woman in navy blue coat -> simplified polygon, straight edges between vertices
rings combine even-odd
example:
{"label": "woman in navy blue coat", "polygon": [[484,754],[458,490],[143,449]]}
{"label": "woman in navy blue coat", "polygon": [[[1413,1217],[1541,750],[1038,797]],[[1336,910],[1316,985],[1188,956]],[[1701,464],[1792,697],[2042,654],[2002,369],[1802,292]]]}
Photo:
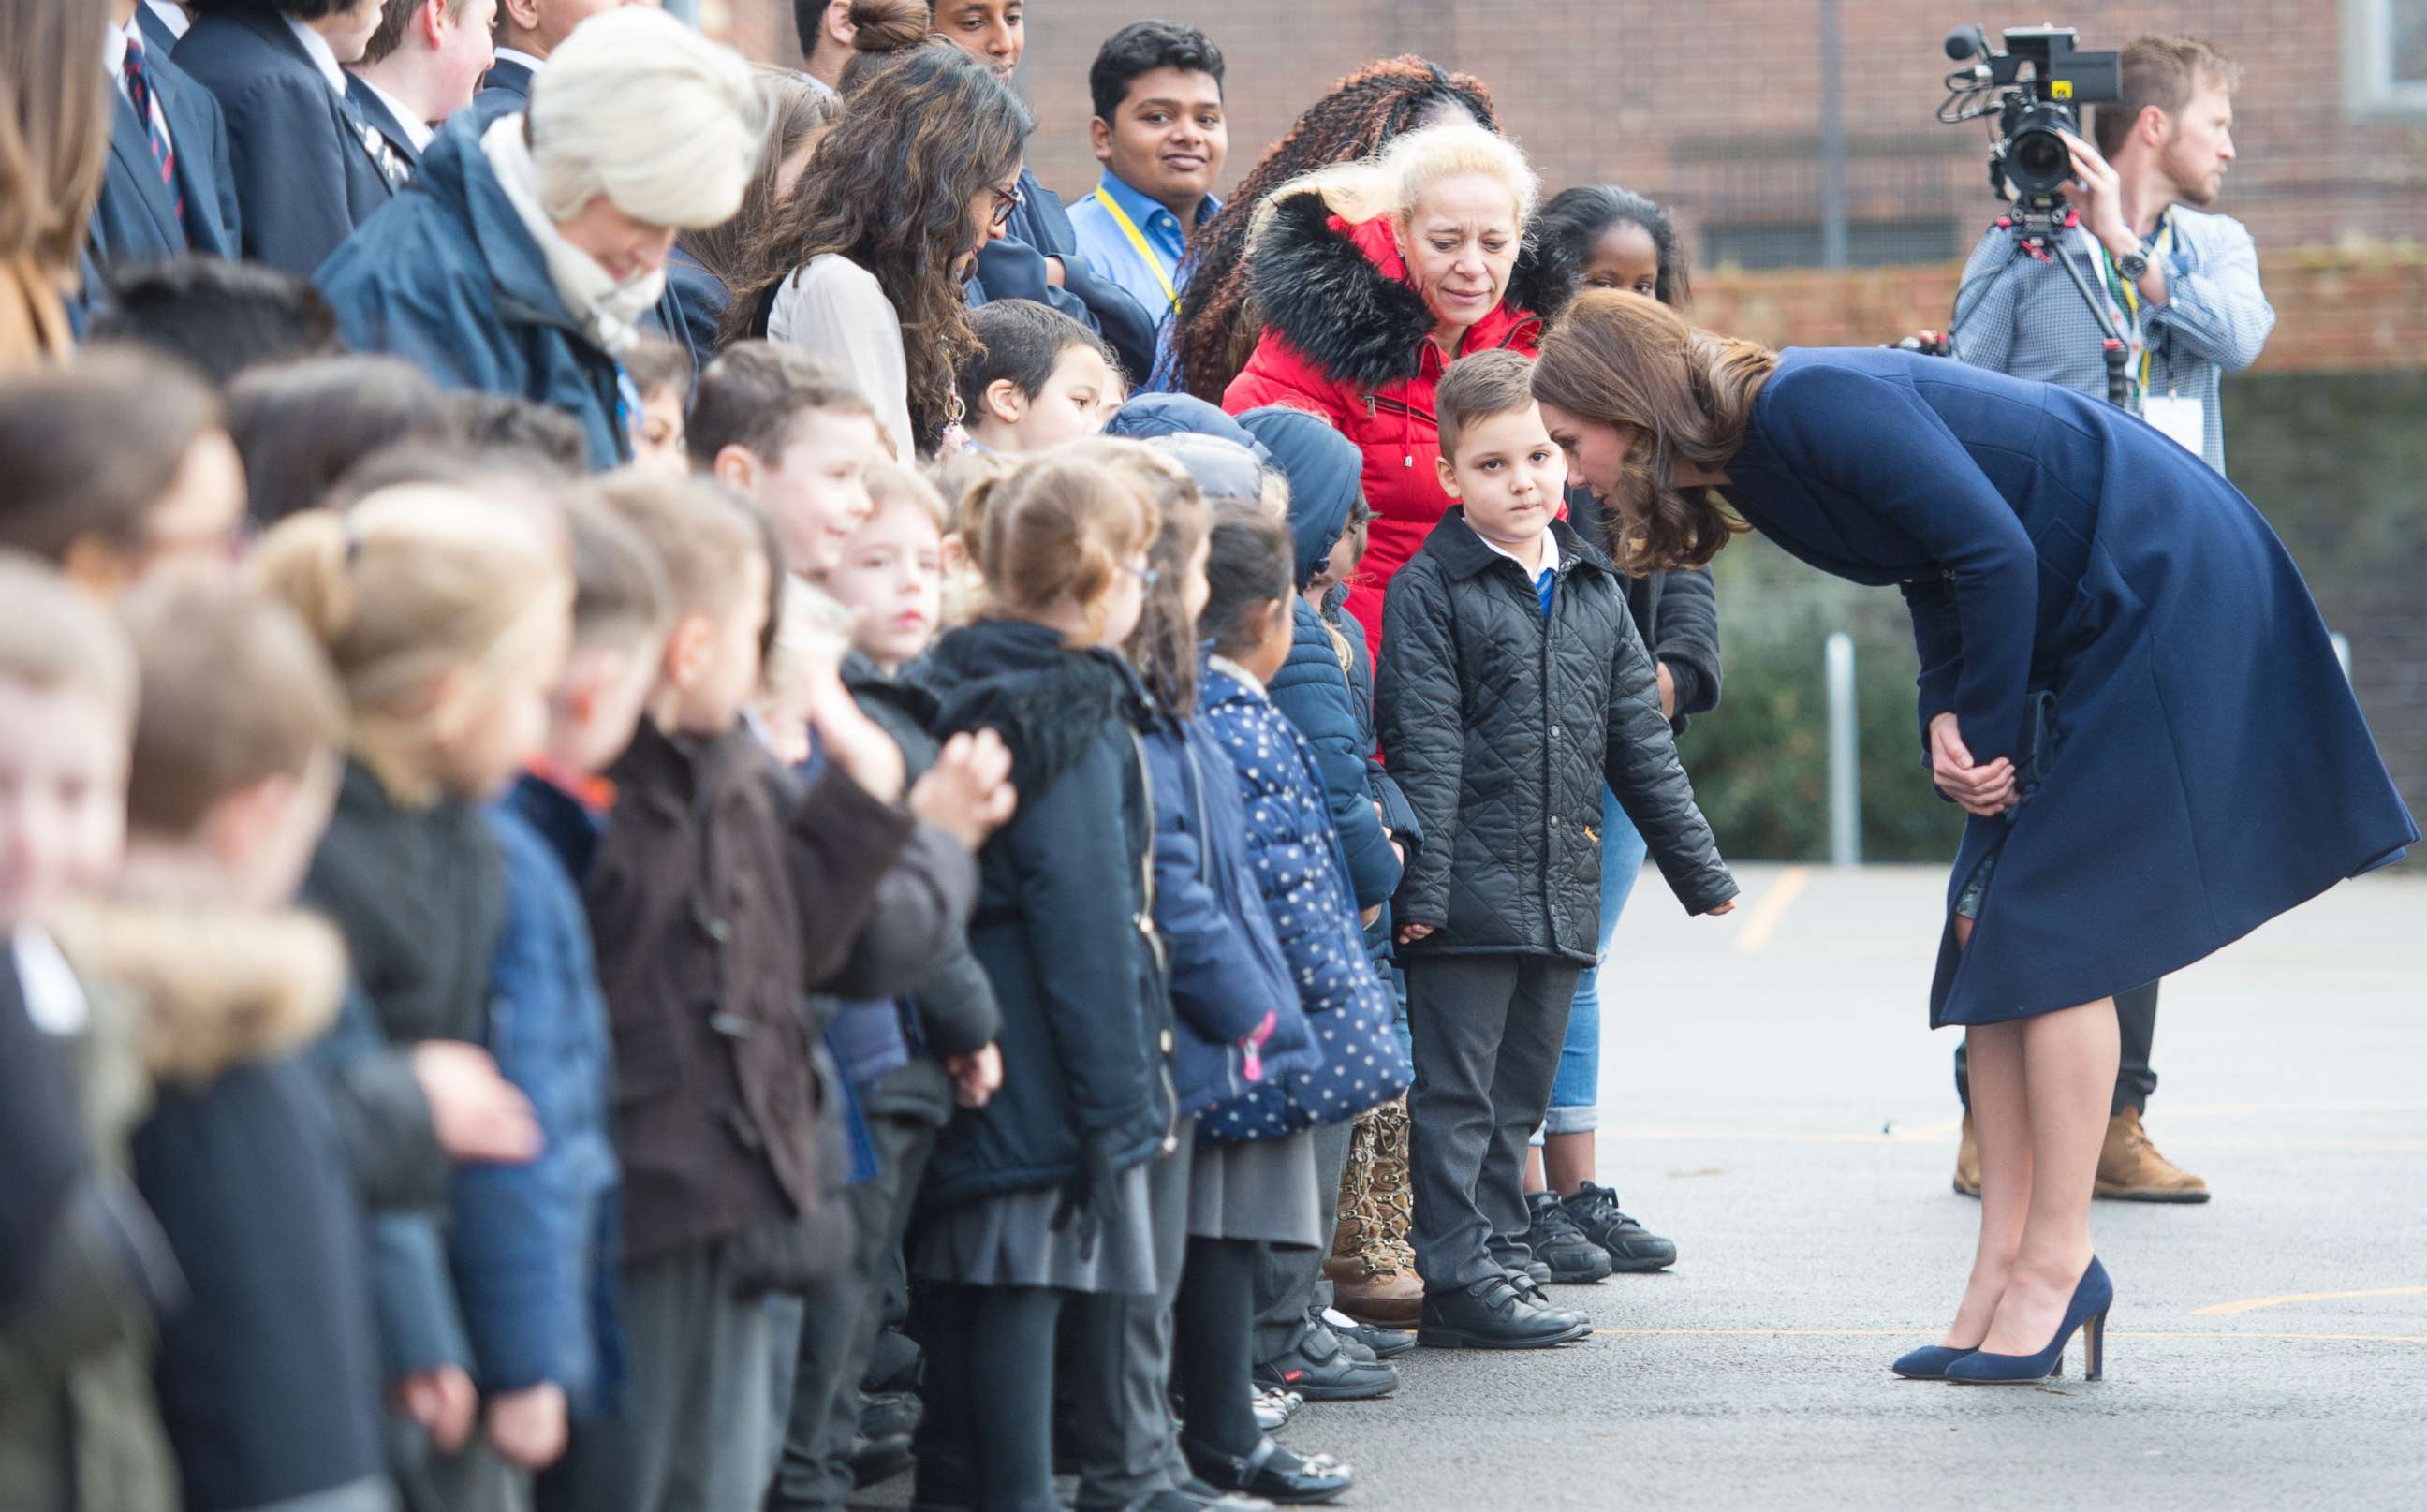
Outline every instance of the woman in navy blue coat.
{"label": "woman in navy blue coat", "polygon": [[[1668,308],[1621,292],[1584,295],[1544,345],[1534,391],[1575,476],[1620,511],[1626,564],[1640,571],[1704,562],[1746,523],[1806,563],[1861,583],[1900,585],[1916,629],[1923,741],[1936,789],[1972,815],[1951,877],[1930,1021],[1970,1027],[1983,1178],[1982,1240],[1963,1305],[1942,1345],[1898,1361],[1900,1373],[1972,1380],[2032,1379],[2049,1373],[2075,1326],[2089,1323],[2093,1366],[2109,1285],[2092,1256],[2087,1211],[2118,1049],[2112,994],[2184,967],[2336,884],[2398,859],[2419,833],[2391,782],[2292,559],[2250,502],[2194,456],[2126,413],[2059,387],[1894,350],[1769,350],[1694,330]],[[1996,1069],[1989,1105],[1977,1099],[1982,1044]]]}

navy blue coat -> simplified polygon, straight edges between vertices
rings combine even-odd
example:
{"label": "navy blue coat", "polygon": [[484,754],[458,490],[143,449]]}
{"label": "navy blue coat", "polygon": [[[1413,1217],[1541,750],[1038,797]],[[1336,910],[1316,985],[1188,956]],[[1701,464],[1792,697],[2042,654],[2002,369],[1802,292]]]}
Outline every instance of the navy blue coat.
{"label": "navy blue coat", "polygon": [[112,89],[110,150],[93,224],[93,252],[104,263],[168,258],[192,252],[234,259],[241,253],[240,224],[226,120],[217,97],[171,60],[167,46],[146,45],[145,69],[167,122],[174,156],[175,192],[164,183],[151,153],[146,126],[124,93]]}
{"label": "navy blue coat", "polygon": [[199,17],[174,50],[174,61],[217,98],[225,114],[230,168],[241,218],[241,248],[245,257],[308,278],[359,225],[392,197],[392,190],[360,133],[364,127],[278,14],[214,11]]}
{"label": "navy blue coat", "polygon": [[509,1392],[547,1381],[562,1387],[578,1408],[595,1406],[602,1382],[602,1361],[612,1358],[613,1199],[618,1178],[609,1128],[613,1048],[573,858],[584,859],[596,843],[596,823],[576,800],[536,777],[527,776],[486,814],[504,869],[504,909],[492,972],[487,1045],[502,1074],[529,1097],[545,1138],[542,1154],[527,1165],[459,1165],[452,1180],[449,1246],[463,1314],[484,1392]]}
{"label": "navy blue coat", "polygon": [[1920,649],[1920,723],[1951,710],[1976,760],[2014,758],[2030,792],[2004,817],[1970,820],[1948,888],[1948,910],[1983,860],[1997,859],[1969,951],[1958,953],[1946,930],[1931,1000],[1931,1024],[2003,1022],[2100,999],[2184,967],[2337,882],[2395,860],[2419,833],[2388,777],[2299,571],[2256,509],[2200,459],[2125,412],[2060,387],[1914,354],[1882,350],[1789,350],[1756,399],[1744,447],[1728,465],[1729,496],[1749,521],[1799,560],[1856,583],[1902,585]]}
{"label": "navy blue coat", "polygon": [[[1116,352],[1132,385],[1151,372],[1157,322],[1119,285],[1089,271],[1079,253],[1075,232],[1060,199],[1024,168],[1018,186],[1022,199],[1006,227],[1006,234],[979,252],[975,276],[980,295],[971,303],[1018,298],[1050,305],[1100,333]],[[1047,281],[1046,256],[1061,259],[1065,282],[1057,288]]]}
{"label": "navy blue coat", "polygon": [[1270,1014],[1277,1017],[1273,1032],[1262,1048],[1262,1080],[1312,1070],[1320,1062],[1289,967],[1265,908],[1247,855],[1245,817],[1228,754],[1203,722],[1163,719],[1140,737],[1151,782],[1155,827],[1153,919],[1165,949],[1176,1044],[1172,1060],[1178,1113],[1187,1118],[1249,1089],[1241,1042]]}
{"label": "navy blue coat", "polygon": [[660,303],[660,322],[669,339],[685,348],[692,359],[695,391],[697,375],[716,354],[715,334],[732,298],[727,287],[689,252],[677,245],[667,260],[667,295]]}
{"label": "navy blue coat", "polygon": [[1397,1096],[1411,1081],[1410,1064],[1393,1028],[1395,1003],[1369,957],[1319,772],[1307,745],[1270,700],[1227,663],[1214,664],[1200,690],[1199,717],[1227,752],[1244,807],[1247,845],[1257,881],[1323,1058],[1318,1068],[1267,1081],[1201,1117],[1199,1136],[1217,1141],[1280,1136],[1309,1127],[1340,1123]]}
{"label": "navy blue coat", "polygon": [[980,853],[980,898],[969,930],[969,948],[992,984],[1002,1018],[1003,1085],[984,1109],[961,1114],[941,1135],[920,1200],[937,1207],[1001,1192],[1064,1186],[1083,1177],[1083,1150],[1091,1142],[1123,1170],[1176,1147],[1171,1086],[1154,1028],[1166,992],[1147,899],[1153,833],[1144,760],[1133,737],[1153,717],[1133,673],[1111,654],[1069,652],[1054,630],[1020,622],[986,620],[947,633],[911,675],[939,701],[938,733],[996,728],[1012,750],[1018,812]]}
{"label": "navy blue coat", "polygon": [[[1369,712],[1361,722],[1337,643],[1317,613],[1301,599],[1292,605],[1294,632],[1291,654],[1267,689],[1272,699],[1315,753],[1360,909],[1386,902],[1397,888],[1405,866],[1383,833],[1369,765],[1374,747]],[[1237,416],[1288,476],[1296,585],[1302,590],[1323,570],[1360,493],[1361,458],[1356,447],[1327,421],[1305,411],[1263,406]]]}
{"label": "navy blue coat", "polygon": [[475,122],[452,120],[425,154],[413,183],[378,219],[329,259],[316,278],[352,350],[399,355],[421,367],[442,386],[515,395],[561,409],[583,427],[594,466],[607,469],[630,459],[621,366],[576,322],[553,286],[545,260],[481,151]]}

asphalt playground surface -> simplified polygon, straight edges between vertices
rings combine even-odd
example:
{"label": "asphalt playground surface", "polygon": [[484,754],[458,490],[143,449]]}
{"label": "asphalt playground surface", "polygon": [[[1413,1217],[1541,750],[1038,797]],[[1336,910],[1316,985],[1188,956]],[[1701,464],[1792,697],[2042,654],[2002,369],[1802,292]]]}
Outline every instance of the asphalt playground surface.
{"label": "asphalt playground surface", "polygon": [[[2158,1025],[2149,1130],[2163,1152],[2207,1178],[2216,1196],[2204,1207],[2098,1203],[2093,1231],[2117,1288],[2103,1382],[2082,1383],[2077,1341],[2061,1382],[2004,1390],[1898,1381],[1887,1361],[1939,1334],[1961,1292],[1979,1209],[1948,1189],[1959,1128],[1949,1064],[1954,1035],[1926,1030],[1926,994],[1946,875],[1936,869],[1743,866],[1744,903],[1729,919],[1689,919],[1648,871],[1617,937],[1618,983],[1604,992],[1601,1172],[1629,1211],[1681,1247],[1673,1272],[1553,1291],[1600,1325],[1594,1338],[1555,1352],[1500,1355],[1419,1350],[1401,1359],[1402,1389],[1388,1402],[1309,1406],[1280,1435],[1295,1449],[1335,1453],[1362,1471],[1344,1506],[1474,1512],[1524,1508],[2337,1508],[2427,1509],[2427,877],[2350,883],[2169,983]],[[901,1505],[907,1478],[866,1492],[870,1505]]]}
{"label": "asphalt playground surface", "polygon": [[1948,1190],[1959,1125],[1950,1072],[1953,1034],[1927,1031],[1926,996],[1946,874],[1937,869],[1742,867],[1746,902],[1729,919],[1689,919],[1648,871],[1618,935],[1622,984],[1604,992],[1601,1170],[1633,1213],[1680,1244],[1674,1271],[1554,1291],[1595,1318],[1597,1337],[1553,1353],[1501,1356],[1420,1350],[1403,1359],[1401,1392],[1388,1403],[1310,1406],[1283,1431],[1289,1444],[1340,1454],[1364,1471],[1348,1505],[1416,1509],[1843,1507],[2427,1508],[2427,878],[2350,883],[2169,983],[2158,1023],[2149,1131],[2167,1155],[2208,1179],[2215,1199],[2196,1208],[2099,1202],[2093,1231],[2117,1288],[2103,1382],[2082,1383],[2077,1341],[2062,1382],[1993,1390],[1898,1381],[1887,1361],[1943,1329],[1968,1266],[1979,1208]]}

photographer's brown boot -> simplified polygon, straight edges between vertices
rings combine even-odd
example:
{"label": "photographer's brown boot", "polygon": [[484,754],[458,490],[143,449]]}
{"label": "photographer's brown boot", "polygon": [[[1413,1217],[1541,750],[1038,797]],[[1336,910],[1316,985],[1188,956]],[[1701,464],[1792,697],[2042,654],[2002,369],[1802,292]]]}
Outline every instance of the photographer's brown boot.
{"label": "photographer's brown boot", "polygon": [[1957,1195],[1978,1198],[1981,1193],[1979,1162],[1972,1116],[1968,1111],[1963,1115],[1957,1161],[1951,1187]]}
{"label": "photographer's brown boot", "polygon": [[2110,1117],[2097,1168],[2093,1192],[2096,1197],[2116,1200],[2173,1203],[2206,1203],[2211,1195],[2203,1179],[2180,1169],[2159,1153],[2144,1131],[2138,1111],[2128,1109]]}

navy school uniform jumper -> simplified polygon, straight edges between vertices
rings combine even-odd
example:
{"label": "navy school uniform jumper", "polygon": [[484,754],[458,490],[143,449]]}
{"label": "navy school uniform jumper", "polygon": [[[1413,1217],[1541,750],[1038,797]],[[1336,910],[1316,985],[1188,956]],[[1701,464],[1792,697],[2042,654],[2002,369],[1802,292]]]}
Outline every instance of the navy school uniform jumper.
{"label": "navy school uniform jumper", "polygon": [[[1755,400],[1742,450],[1727,464],[1729,500],[1757,529],[1807,564],[1860,583],[1901,587],[1921,654],[1919,724],[1951,710],[1976,761],[2011,757],[2022,777],[2023,803],[2002,816],[1969,820],[1947,889],[1948,918],[1930,999],[1931,1025],[2003,1022],[2096,1000],[2180,969],[2340,881],[2398,860],[2420,832],[2391,782],[2298,568],[2256,507],[2206,463],[2134,416],[2059,386],[1902,352],[1786,350]],[[1963,886],[1994,856],[1980,918],[1966,951],[1954,950],[1951,916]]]}
{"label": "navy school uniform jumper", "polygon": [[173,50],[176,64],[217,97],[225,115],[230,171],[241,217],[241,247],[244,257],[306,278],[396,193],[363,136],[366,124],[320,70],[279,12],[248,9],[212,9],[199,16]]}

